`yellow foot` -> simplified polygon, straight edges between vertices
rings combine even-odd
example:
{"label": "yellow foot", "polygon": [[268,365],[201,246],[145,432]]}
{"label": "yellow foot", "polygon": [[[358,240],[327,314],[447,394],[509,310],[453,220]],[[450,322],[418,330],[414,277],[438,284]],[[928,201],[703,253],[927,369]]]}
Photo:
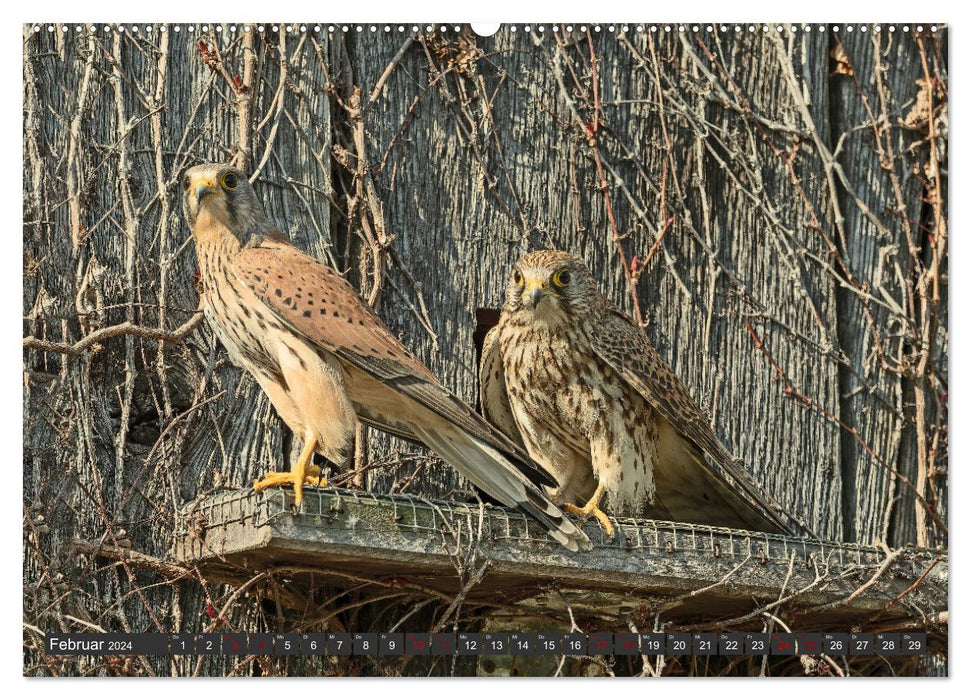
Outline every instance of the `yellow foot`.
{"label": "yellow foot", "polygon": [[305,484],[320,487],[327,487],[327,478],[322,475],[319,467],[313,465],[304,470],[297,468],[289,472],[269,472],[263,478],[254,481],[253,488],[257,494],[267,488],[293,484],[296,496],[296,506],[302,502],[302,489]]}
{"label": "yellow foot", "polygon": [[607,516],[598,506],[603,494],[604,488],[602,484],[599,484],[593,496],[585,506],[580,507],[570,504],[565,504],[564,509],[569,513],[577,515],[586,516],[592,515],[598,520],[608,537],[612,537],[614,533],[614,528]]}
{"label": "yellow foot", "polygon": [[578,507],[571,504],[565,504],[564,509],[571,514],[587,516],[592,515],[598,520],[608,537],[614,536],[614,527],[610,522],[606,514],[596,506]]}
{"label": "yellow foot", "polygon": [[258,493],[269,487],[292,484],[295,492],[295,505],[299,507],[302,501],[302,492],[304,483],[319,486],[326,486],[326,480],[321,474],[320,468],[312,464],[312,459],[317,443],[317,439],[312,432],[307,432],[303,449],[292,470],[288,472],[270,472],[261,479],[254,482],[254,491]]}

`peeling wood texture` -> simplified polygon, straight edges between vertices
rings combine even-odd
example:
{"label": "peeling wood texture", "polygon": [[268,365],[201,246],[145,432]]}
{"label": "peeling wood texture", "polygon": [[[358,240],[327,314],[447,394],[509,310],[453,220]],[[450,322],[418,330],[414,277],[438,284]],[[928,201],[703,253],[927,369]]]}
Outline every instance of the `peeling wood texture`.
{"label": "peeling wood texture", "polygon": [[[301,247],[346,275],[408,346],[460,397],[475,405],[478,323],[494,317],[511,264],[529,249],[558,246],[582,255],[611,298],[643,321],[646,333],[712,418],[716,431],[775,500],[831,541],[892,548],[947,546],[947,199],[948,74],[946,29],[766,31],[598,31],[502,30],[489,39],[463,33],[334,32],[236,25],[79,32],[24,28],[24,435],[25,621],[39,630],[200,631],[222,622],[236,629],[297,629],[301,623],[278,602],[289,584],[270,574],[240,588],[76,553],[78,539],[171,562],[183,509],[223,489],[243,489],[264,471],[285,469],[299,448],[253,380],[231,365],[206,324],[194,322],[196,257],[181,211],[181,173],[201,160],[234,160],[248,169],[269,216]],[[368,430],[359,436],[354,474],[335,482],[379,492],[474,502],[470,486],[423,449]],[[384,631],[406,616],[416,630],[465,623],[471,607],[409,596],[369,601],[374,591],[345,593],[308,618],[319,630]],[[207,659],[191,663],[130,659],[125,671],[42,656],[39,635],[25,629],[25,674],[247,675],[301,672],[248,660]],[[398,667],[327,667],[327,673],[429,673],[418,661]],[[650,630],[656,610],[649,605],[630,622]]]}

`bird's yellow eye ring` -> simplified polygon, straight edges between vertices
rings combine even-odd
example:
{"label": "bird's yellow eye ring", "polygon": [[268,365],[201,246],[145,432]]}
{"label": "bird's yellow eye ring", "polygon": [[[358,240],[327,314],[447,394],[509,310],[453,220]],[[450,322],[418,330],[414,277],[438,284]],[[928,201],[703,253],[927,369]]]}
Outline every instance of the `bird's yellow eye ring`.
{"label": "bird's yellow eye ring", "polygon": [[227,172],[222,175],[221,182],[222,185],[225,189],[232,190],[236,188],[238,184],[238,176],[233,172]]}
{"label": "bird's yellow eye ring", "polygon": [[569,270],[564,268],[557,271],[552,275],[552,282],[557,287],[562,288],[568,285],[571,279],[571,274]]}
{"label": "bird's yellow eye ring", "polygon": [[518,286],[523,286],[524,282],[524,278],[520,270],[516,269],[513,272],[513,282]]}

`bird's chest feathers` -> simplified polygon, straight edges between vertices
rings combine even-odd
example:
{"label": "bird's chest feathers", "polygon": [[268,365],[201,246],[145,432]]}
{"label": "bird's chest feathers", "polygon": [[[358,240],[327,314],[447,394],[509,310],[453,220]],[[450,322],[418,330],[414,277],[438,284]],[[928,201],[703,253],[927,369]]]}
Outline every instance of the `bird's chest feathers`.
{"label": "bird's chest feathers", "polygon": [[514,335],[503,347],[503,362],[507,387],[511,402],[521,415],[527,415],[553,429],[567,429],[579,437],[588,437],[605,416],[614,413],[623,398],[618,378],[596,355],[582,336],[559,332],[529,330]]}
{"label": "bird's chest feathers", "polygon": [[247,287],[235,277],[231,269],[232,250],[215,246],[199,246],[200,274],[205,313],[209,323],[234,363],[255,372],[279,372],[279,364],[276,350],[269,342],[270,333],[281,328]]}

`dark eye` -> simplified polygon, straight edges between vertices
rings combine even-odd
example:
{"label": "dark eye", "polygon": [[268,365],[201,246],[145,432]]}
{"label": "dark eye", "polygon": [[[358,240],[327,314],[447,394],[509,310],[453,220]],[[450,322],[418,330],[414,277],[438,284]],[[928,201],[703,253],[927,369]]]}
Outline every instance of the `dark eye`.
{"label": "dark eye", "polygon": [[191,180],[189,176],[188,175],[184,177],[183,184],[184,191],[188,191],[191,185]]}
{"label": "dark eye", "polygon": [[222,185],[227,189],[231,190],[236,188],[238,184],[238,178],[236,174],[232,172],[228,172],[223,175],[222,180]]}
{"label": "dark eye", "polygon": [[513,272],[513,276],[512,278],[514,283],[518,286],[522,286],[524,281],[522,273],[517,268]]}
{"label": "dark eye", "polygon": [[554,273],[552,277],[552,281],[554,285],[561,288],[567,286],[571,279],[571,273],[566,269],[561,269]]}

